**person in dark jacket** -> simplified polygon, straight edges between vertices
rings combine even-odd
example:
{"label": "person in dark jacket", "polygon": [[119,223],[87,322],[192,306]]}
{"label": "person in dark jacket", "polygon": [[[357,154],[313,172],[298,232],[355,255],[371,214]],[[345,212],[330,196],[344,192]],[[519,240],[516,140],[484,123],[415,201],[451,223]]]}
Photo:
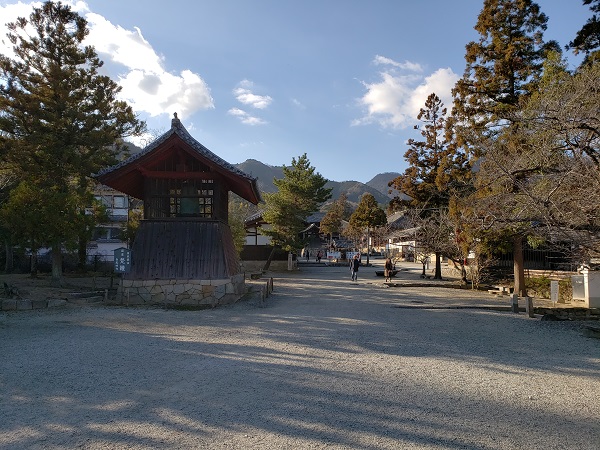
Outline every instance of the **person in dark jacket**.
{"label": "person in dark jacket", "polygon": [[358,254],[355,254],[353,259],[351,261],[351,266],[350,264],[351,270],[351,280],[353,281],[357,281],[357,277],[358,271],[360,265],[360,261],[358,257]]}
{"label": "person in dark jacket", "polygon": [[387,258],[385,264],[384,268],[385,282],[387,282],[391,281],[391,277],[393,272],[394,266],[390,258]]}

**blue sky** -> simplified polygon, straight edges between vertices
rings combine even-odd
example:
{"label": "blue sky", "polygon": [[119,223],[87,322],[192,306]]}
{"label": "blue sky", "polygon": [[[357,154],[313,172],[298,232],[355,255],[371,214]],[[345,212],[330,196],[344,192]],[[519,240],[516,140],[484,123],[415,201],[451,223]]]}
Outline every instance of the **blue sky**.
{"label": "blue sky", "polygon": [[[130,103],[155,137],[168,129],[174,111],[194,138],[231,164],[251,158],[272,165],[289,165],[292,159],[306,152],[313,166],[326,178],[337,181],[355,180],[365,182],[381,172],[403,172],[407,165],[403,157],[408,139],[421,137],[412,127],[427,96],[434,91],[451,109],[450,89],[464,70],[465,45],[478,37],[473,29],[484,0],[170,0],[90,0],[66,2],[88,20],[91,31],[88,39],[105,63],[104,71],[123,86],[122,97]],[[539,7],[550,17],[545,39],[555,39],[564,47],[592,14],[581,0],[538,0]],[[29,14],[33,2],[0,1],[1,33],[0,51],[7,53],[4,23]],[[568,52],[564,54],[572,68],[581,61]]]}

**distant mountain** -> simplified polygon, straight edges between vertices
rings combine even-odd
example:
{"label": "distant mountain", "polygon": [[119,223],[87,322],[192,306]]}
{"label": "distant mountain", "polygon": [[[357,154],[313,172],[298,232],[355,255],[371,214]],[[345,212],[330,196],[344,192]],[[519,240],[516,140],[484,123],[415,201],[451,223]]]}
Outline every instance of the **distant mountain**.
{"label": "distant mountain", "polygon": [[385,172],[377,175],[365,184],[385,194],[390,198],[392,198],[397,195],[397,191],[394,193],[388,193],[389,190],[388,183],[402,174],[395,172]]}
{"label": "distant mountain", "polygon": [[390,199],[395,197],[399,197],[404,200],[410,200],[410,197],[403,193],[395,189],[390,188],[387,184],[402,174],[395,172],[386,172],[377,175],[372,179],[365,184],[376,189],[388,196]]}
{"label": "distant mountain", "polygon": [[361,182],[355,181],[344,181],[340,182],[334,181],[328,181],[325,187],[332,188],[332,200],[335,200],[340,197],[342,193],[345,193],[347,197],[347,201],[357,206],[363,194],[368,192],[372,194],[378,203],[387,206],[389,199],[386,195],[376,189],[369,186]]}
{"label": "distant mountain", "polygon": [[[356,207],[364,193],[368,192],[372,194],[380,205],[385,207],[394,195],[388,194],[389,187],[386,184],[400,174],[389,172],[377,175],[366,184],[358,181],[328,181],[325,187],[332,188],[332,199],[324,205],[324,210],[331,201],[338,199],[342,193],[346,194],[348,201]],[[241,163],[231,165],[256,178],[260,192],[265,193],[275,192],[276,189],[273,183],[274,178],[280,179],[283,178],[283,166],[271,166],[254,159],[249,159]],[[126,143],[128,151],[121,156],[121,159],[142,150],[142,149],[130,143]]]}
{"label": "distant mountain", "polygon": [[[325,187],[332,188],[332,200],[339,198],[342,193],[346,194],[348,201],[356,206],[360,201],[360,197],[367,192],[371,193],[380,204],[386,206],[390,198],[387,193],[387,181],[385,186],[386,188],[383,192],[373,186],[356,181],[328,181]],[[259,190],[262,192],[275,192],[276,189],[272,182],[274,178],[278,179],[283,178],[283,167],[279,166],[271,166],[253,159],[249,159],[241,163],[232,165],[252,176],[257,178]],[[372,181],[379,177],[378,174]],[[381,178],[386,178],[387,175]]]}
{"label": "distant mountain", "polygon": [[274,177],[278,179],[283,178],[283,166],[271,166],[253,159],[249,159],[239,164],[234,164],[232,165],[251,176],[257,178],[259,190],[268,193],[277,191],[273,182]]}

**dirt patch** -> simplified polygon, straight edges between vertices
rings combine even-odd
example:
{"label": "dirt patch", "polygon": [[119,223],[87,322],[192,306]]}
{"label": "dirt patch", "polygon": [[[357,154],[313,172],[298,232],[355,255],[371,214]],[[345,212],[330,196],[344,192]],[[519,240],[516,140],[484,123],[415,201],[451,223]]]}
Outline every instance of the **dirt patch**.
{"label": "dirt patch", "polygon": [[37,278],[33,278],[28,274],[0,274],[0,297],[5,298],[18,298],[35,300],[56,299],[68,299],[69,295],[75,293],[109,289],[118,285],[118,278],[114,277],[111,282],[111,277],[87,274],[83,275],[67,274],[63,276],[64,280],[63,285],[60,287],[53,285],[50,274],[40,274]]}

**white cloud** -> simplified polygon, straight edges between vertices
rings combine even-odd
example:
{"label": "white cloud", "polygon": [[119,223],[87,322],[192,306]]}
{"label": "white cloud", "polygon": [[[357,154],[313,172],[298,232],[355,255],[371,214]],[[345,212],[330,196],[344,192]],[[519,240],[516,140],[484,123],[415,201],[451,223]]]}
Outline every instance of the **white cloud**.
{"label": "white cloud", "polygon": [[[136,112],[144,112],[152,116],[177,112],[182,117],[188,117],[198,110],[214,108],[214,102],[209,88],[201,76],[188,70],[183,70],[178,75],[165,70],[165,58],[157,54],[153,47],[144,37],[140,29],[128,30],[107,20],[103,17],[90,11],[86,3],[82,1],[64,1],[88,21],[89,34],[84,43],[88,45],[93,45],[102,60],[113,63],[112,67],[116,67],[119,73],[109,73],[123,88],[119,96],[128,102]],[[0,25],[0,36],[6,36],[6,30],[4,23],[15,20],[19,16],[28,17],[34,5],[39,6],[42,2],[28,3],[17,3],[0,8],[0,15],[3,19]],[[9,43],[5,37],[0,48],[0,52],[10,54],[6,49]]]}
{"label": "white cloud", "polygon": [[374,61],[373,61],[375,65],[390,65],[397,68],[411,71],[416,72],[421,72],[424,70],[420,64],[407,61],[400,63],[393,60],[384,56],[376,55]]}
{"label": "white cloud", "polygon": [[118,25],[114,25],[102,16],[90,12],[84,16],[88,22],[90,33],[86,39],[86,43],[93,45],[98,53],[104,56],[105,54],[112,61],[126,67],[131,70],[144,70],[149,72],[160,73],[164,71],[163,66],[163,58],[156,54],[149,42],[144,38],[140,29],[136,27],[134,30],[127,30]]}
{"label": "white cloud", "polygon": [[199,109],[214,108],[213,101],[208,87],[200,76],[188,70],[183,70],[179,76],[167,72],[157,73],[136,69],[129,71],[126,75],[119,77],[119,83],[123,88],[121,94],[131,105],[135,110],[147,112],[152,116],[177,112],[182,117],[188,117]]}
{"label": "white cloud", "polygon": [[0,6],[0,54],[1,54],[11,57],[11,58],[15,56],[12,50],[13,46],[7,37],[8,30],[7,23],[15,21],[18,17],[23,17],[28,18],[34,5],[38,7],[42,5],[42,2],[24,3],[20,2],[12,4],[8,4],[4,6]]}
{"label": "white cloud", "polygon": [[241,109],[237,108],[231,108],[228,112],[228,114],[239,118],[242,123],[250,125],[260,125],[268,123],[260,118],[251,115],[245,111]]}
{"label": "white cloud", "polygon": [[[263,110],[267,108],[273,101],[271,97],[267,95],[263,96],[259,95],[253,93],[254,84],[251,80],[243,79],[233,91],[232,91],[237,101],[244,105],[257,109]],[[266,124],[266,121],[258,117],[251,115],[244,110],[234,107],[229,110],[228,114],[238,117],[242,123],[250,125],[259,125]]]}
{"label": "white cloud", "polygon": [[198,110],[215,108],[210,89],[201,76],[186,69],[177,74],[171,73],[164,69],[165,58],[157,54],[149,42],[144,38],[140,29],[128,30],[113,24],[98,14],[90,13],[85,16],[90,26],[90,33],[87,40],[96,50],[101,57],[123,66],[127,72],[119,76],[119,83],[123,88],[121,95],[136,111],[144,111],[153,116],[178,112],[181,117],[188,117]]}
{"label": "white cloud", "polygon": [[243,142],[238,145],[243,148],[248,147],[257,147],[264,146],[264,142],[262,141],[255,141],[251,142]]}
{"label": "white cloud", "polygon": [[254,108],[259,109],[265,109],[272,103],[272,99],[269,95],[263,96],[252,93],[252,89],[254,86],[252,82],[248,80],[243,80],[238,87],[233,90],[233,93],[238,101],[243,104],[248,105]]}
{"label": "white cloud", "polygon": [[423,81],[414,91],[412,98],[413,102],[415,102],[416,111],[423,107],[428,96],[432,93],[436,93],[438,96],[446,106],[450,107],[453,101],[451,91],[454,86],[460,77],[449,68],[440,68],[430,75],[426,77]]}
{"label": "white cloud", "polygon": [[300,109],[306,109],[306,106],[297,99],[296,98],[292,98],[291,101],[292,104],[296,107]]}
{"label": "white cloud", "polygon": [[452,103],[451,90],[459,77],[449,68],[439,69],[427,76],[421,74],[422,68],[419,64],[410,62],[398,63],[388,58],[377,55],[374,64],[386,66],[385,70],[379,73],[380,81],[373,83],[361,82],[367,91],[359,100],[359,104],[366,112],[364,116],[353,121],[351,125],[360,125],[376,123],[385,128],[399,129],[414,125],[419,111],[424,105],[426,98],[434,91],[447,107]]}

